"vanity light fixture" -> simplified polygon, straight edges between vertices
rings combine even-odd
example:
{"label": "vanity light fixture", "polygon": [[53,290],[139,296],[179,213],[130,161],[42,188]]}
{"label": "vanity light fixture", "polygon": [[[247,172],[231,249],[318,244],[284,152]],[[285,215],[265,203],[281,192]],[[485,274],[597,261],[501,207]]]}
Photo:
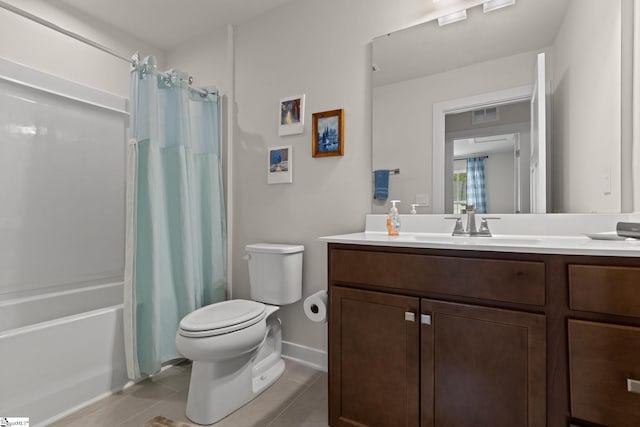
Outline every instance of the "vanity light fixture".
{"label": "vanity light fixture", "polygon": [[490,0],[483,3],[483,12],[485,13],[500,9],[509,6],[516,4],[516,0]]}
{"label": "vanity light fixture", "polygon": [[446,25],[466,19],[467,17],[466,9],[464,9],[459,11],[442,16],[438,18],[438,22],[439,26],[443,26]]}

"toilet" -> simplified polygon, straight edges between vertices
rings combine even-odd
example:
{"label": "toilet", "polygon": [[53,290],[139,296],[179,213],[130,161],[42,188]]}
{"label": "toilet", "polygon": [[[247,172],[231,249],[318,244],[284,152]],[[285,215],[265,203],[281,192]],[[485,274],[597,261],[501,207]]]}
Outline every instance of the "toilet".
{"label": "toilet", "polygon": [[181,320],[175,342],[178,351],[193,362],[187,402],[186,415],[193,422],[205,425],[215,423],[250,401],[276,381],[284,371],[285,363],[281,356],[282,337],[280,320],[277,316],[278,306],[294,303],[302,298],[302,254],[305,246],[284,244],[260,243],[245,246],[249,266],[250,300],[234,299],[215,303],[198,309],[187,315]]}

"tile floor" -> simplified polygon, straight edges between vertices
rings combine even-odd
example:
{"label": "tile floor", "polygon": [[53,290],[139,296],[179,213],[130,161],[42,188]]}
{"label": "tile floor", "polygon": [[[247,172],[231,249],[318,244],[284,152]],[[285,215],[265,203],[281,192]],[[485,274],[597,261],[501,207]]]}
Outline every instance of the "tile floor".
{"label": "tile floor", "polygon": [[[100,427],[105,426],[138,427],[148,420],[156,416],[163,416],[177,421],[188,422],[185,416],[185,410],[191,366],[188,362],[172,367],[151,378],[88,406],[52,424],[51,427]],[[255,399],[214,425],[216,427],[327,427],[327,409],[328,405],[327,374],[307,367],[293,361],[286,360],[286,370],[280,379]]]}

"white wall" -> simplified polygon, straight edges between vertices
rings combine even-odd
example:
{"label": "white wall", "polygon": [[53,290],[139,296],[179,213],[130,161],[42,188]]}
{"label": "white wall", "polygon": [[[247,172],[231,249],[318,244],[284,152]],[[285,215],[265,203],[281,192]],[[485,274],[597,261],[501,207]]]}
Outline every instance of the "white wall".
{"label": "white wall", "polygon": [[487,208],[487,212],[506,212],[510,213],[514,211],[515,178],[514,161],[514,156],[512,151],[508,152],[498,152],[490,153],[485,162],[486,203]]}
{"label": "white wall", "polygon": [[189,73],[194,79],[193,86],[216,86],[221,95],[228,95],[231,90],[231,77],[230,73],[228,32],[226,27],[220,27],[214,29],[205,35],[187,41],[173,48],[166,52],[166,68],[177,68]]}
{"label": "white wall", "polygon": [[531,106],[529,101],[525,101],[516,103],[497,106],[498,119],[494,121],[490,121],[477,123],[472,122],[472,111],[452,114],[448,114],[445,119],[446,132],[456,132],[468,130],[476,130],[501,126],[512,124],[530,123],[530,110]]}
{"label": "white wall", "polygon": [[[532,51],[484,62],[434,75],[375,88],[372,93],[375,100],[373,114],[373,137],[374,169],[400,167],[401,174],[390,178],[389,199],[402,199],[401,212],[407,212],[416,195],[420,193],[429,193],[431,200],[432,178],[432,171],[430,167],[432,163],[433,104],[445,101],[531,84],[537,51]],[[373,208],[374,213],[386,212],[387,207],[374,201]],[[431,212],[430,207],[424,212]],[[405,154],[412,153],[411,157]]]}
{"label": "white wall", "polygon": [[[129,86],[129,64],[124,61],[6,10],[0,7],[0,57],[98,89],[128,98]],[[123,33],[60,5],[42,0],[9,0],[8,3],[56,24],[64,28],[82,35],[127,56],[139,50],[142,55],[155,54],[161,65],[164,60],[164,54],[159,50]]]}
{"label": "white wall", "polygon": [[[327,266],[326,245],[318,241],[319,236],[343,233],[364,229],[365,214],[369,212],[372,195],[371,155],[370,70],[371,41],[374,37],[404,26],[419,19],[425,6],[420,1],[390,2],[383,0],[298,0],[239,27],[236,32],[236,101],[237,125],[234,142],[234,221],[233,284],[235,297],[248,297],[248,268],[242,258],[245,244],[262,241],[302,243],[305,247],[303,297],[327,287]],[[345,153],[343,157],[311,158],[311,113],[339,108],[345,109]],[[281,310],[284,340],[325,350],[326,326],[313,323],[305,318],[300,301]],[[278,137],[278,99],[302,93],[306,94],[305,134]],[[293,184],[266,185],[267,147],[293,145]]]}
{"label": "white wall", "polygon": [[[555,147],[553,152],[554,174],[553,205],[556,212],[608,212],[613,213],[621,211],[621,59],[621,10],[619,2],[605,2],[597,0],[571,0],[563,24],[554,44],[553,61],[553,143]],[[610,180],[610,194],[604,194],[604,182],[607,175]],[[598,126],[584,126],[585,123],[598,123]],[[589,1],[588,7],[583,6]]]}

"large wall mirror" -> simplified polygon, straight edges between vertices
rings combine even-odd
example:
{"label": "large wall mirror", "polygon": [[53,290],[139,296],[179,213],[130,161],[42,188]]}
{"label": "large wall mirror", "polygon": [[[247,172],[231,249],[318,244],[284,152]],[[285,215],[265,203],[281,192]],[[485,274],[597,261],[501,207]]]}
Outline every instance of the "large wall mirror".
{"label": "large wall mirror", "polygon": [[[484,203],[487,213],[551,212],[572,213],[618,213],[632,210],[632,159],[627,155],[632,147],[633,0],[517,0],[514,5],[490,12],[484,12],[482,1],[463,1],[468,16],[465,20],[442,26],[435,19],[374,39],[372,60],[373,104],[373,169],[401,170],[389,178],[389,198],[402,200],[401,211],[408,212],[410,204],[427,205],[417,211],[421,213],[459,213],[467,202]],[[373,200],[372,213],[381,213],[389,210],[385,202]],[[484,199],[472,199],[471,188],[481,184]]]}

